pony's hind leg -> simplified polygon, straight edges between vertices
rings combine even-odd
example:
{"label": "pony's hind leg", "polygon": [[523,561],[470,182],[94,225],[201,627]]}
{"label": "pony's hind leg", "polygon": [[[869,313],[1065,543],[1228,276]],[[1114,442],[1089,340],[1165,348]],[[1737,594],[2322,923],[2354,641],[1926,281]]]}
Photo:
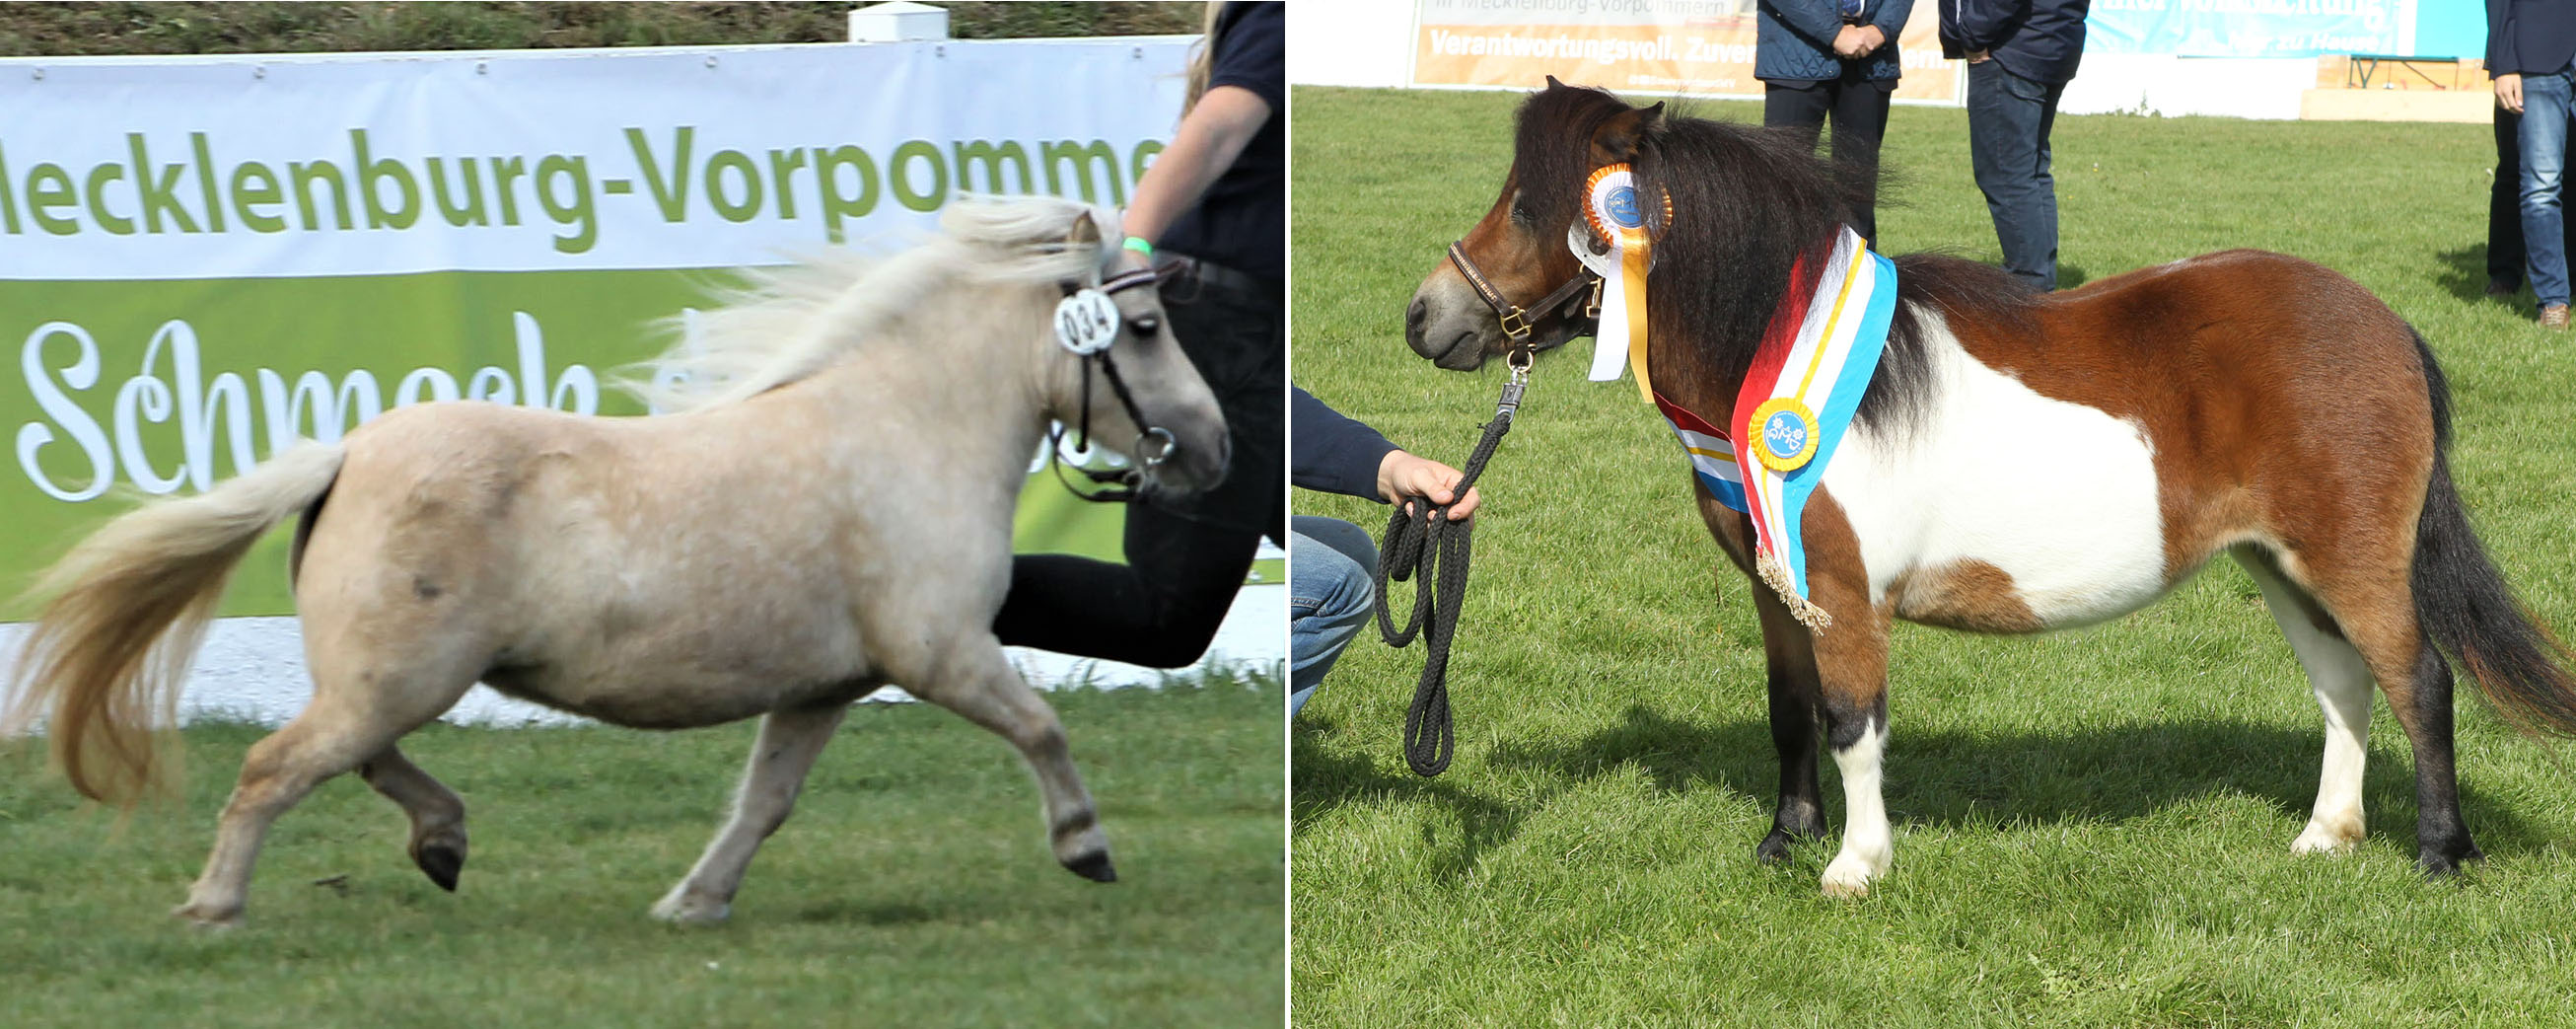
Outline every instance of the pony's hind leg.
{"label": "pony's hind leg", "polygon": [[2368,664],[2327,611],[2307,590],[2286,579],[2270,553],[2242,545],[2231,553],[2258,585],[2277,624],[2306,672],[2323,716],[2325,733],[2320,782],[2311,818],[2291,846],[2294,853],[2347,851],[2364,838],[2363,785],[2371,707],[2372,675]]}
{"label": "pony's hind leg", "polygon": [[762,842],[785,822],[812,766],[849,709],[843,702],[774,711],[765,716],[728,820],[689,873],[651,908],[654,918],[686,924],[714,924],[726,919],[747,867]]}
{"label": "pony's hind leg", "polygon": [[1103,883],[1117,880],[1104,833],[1099,829],[1093,801],[1071,759],[1067,740],[1058,717],[1009,664],[997,642],[987,638],[984,645],[950,663],[947,674],[932,678],[914,692],[1011,741],[1020,751],[1040,783],[1053,854],[1064,867],[1086,878]]}
{"label": "pony's hind leg", "polygon": [[250,747],[235,789],[222,812],[210,856],[186,901],[172,913],[200,924],[227,925],[237,921],[244,906],[248,882],[265,835],[275,819],[302,799],[314,786],[388,750],[395,740],[451,707],[473,683],[471,672],[444,682],[370,672],[349,683],[317,668],[316,694],[307,709],[281,729]]}
{"label": "pony's hind leg", "polygon": [[2312,563],[2305,571],[2311,590],[2359,653],[2387,697],[2392,712],[2408,736],[2414,762],[2418,815],[2418,861],[2428,875],[2450,874],[2461,863],[2482,857],[2461,817],[2455,767],[2452,669],[2423,631],[2411,592],[2406,563],[2401,558],[2372,564],[2353,561],[2322,567]]}
{"label": "pony's hind leg", "polygon": [[358,772],[371,787],[403,808],[411,824],[407,853],[429,879],[444,890],[454,892],[468,853],[464,805],[454,792],[408,760],[397,747],[389,745],[360,764]]}

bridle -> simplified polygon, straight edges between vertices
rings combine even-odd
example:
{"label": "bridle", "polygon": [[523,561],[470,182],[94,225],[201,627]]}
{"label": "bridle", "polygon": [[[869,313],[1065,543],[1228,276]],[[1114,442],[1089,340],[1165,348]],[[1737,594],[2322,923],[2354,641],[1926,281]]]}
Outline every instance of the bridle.
{"label": "bridle", "polygon": [[1544,346],[1534,346],[1532,341],[1536,325],[1531,312],[1539,312],[1540,316],[1559,311],[1588,290],[1589,296],[1583,317],[1595,319],[1599,317],[1603,279],[1589,268],[1580,266],[1577,274],[1552,290],[1529,308],[1524,308],[1509,301],[1476,266],[1459,240],[1450,244],[1447,251],[1449,260],[1485,304],[1494,311],[1510,347],[1506,360],[1516,372],[1526,373],[1536,351],[1563,344],[1563,339]]}
{"label": "bridle", "polygon": [[[1125,333],[1124,323],[1110,325],[1105,341],[1090,349],[1077,348],[1067,333],[1065,308],[1059,307],[1059,341],[1083,358],[1083,373],[1076,447],[1087,450],[1089,446],[1093,371],[1095,367],[1140,433],[1129,453],[1134,463],[1123,469],[1095,469],[1076,467],[1076,471],[1096,484],[1116,484],[1114,488],[1083,490],[1064,477],[1060,448],[1064,430],[1060,421],[1049,435],[1048,450],[1049,463],[1066,489],[1081,500],[1105,503],[1131,502],[1143,495],[1153,470],[1168,459],[1177,446],[1173,433],[1148,421],[1110,356],[1116,336]],[[1133,288],[1157,285],[1162,274],[1153,268],[1130,270],[1106,279],[1088,289],[1108,298]],[[1087,289],[1068,281],[1061,286],[1068,303]]]}

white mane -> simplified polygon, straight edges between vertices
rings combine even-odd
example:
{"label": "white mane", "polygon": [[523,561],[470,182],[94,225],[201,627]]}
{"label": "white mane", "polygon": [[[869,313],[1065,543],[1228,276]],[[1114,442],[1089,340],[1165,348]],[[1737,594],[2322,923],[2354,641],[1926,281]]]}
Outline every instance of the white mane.
{"label": "white mane", "polygon": [[[1037,196],[1005,199],[973,197],[950,205],[940,219],[941,233],[906,251],[880,256],[836,248],[805,255],[797,265],[742,271],[743,285],[711,291],[721,306],[672,323],[682,326],[683,339],[620,383],[657,411],[669,413],[735,403],[775,387],[807,378],[870,342],[929,295],[960,283],[1009,284],[1094,280],[1120,235],[1117,213],[1061,198]],[[1067,241],[1077,219],[1087,212],[1100,232],[1099,245],[1076,245]]]}

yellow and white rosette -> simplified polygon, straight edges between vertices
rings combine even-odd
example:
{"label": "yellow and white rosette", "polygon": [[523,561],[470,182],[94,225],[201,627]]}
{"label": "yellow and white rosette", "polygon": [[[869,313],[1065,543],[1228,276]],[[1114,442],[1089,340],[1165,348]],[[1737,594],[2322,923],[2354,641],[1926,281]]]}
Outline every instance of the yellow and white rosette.
{"label": "yellow and white rosette", "polygon": [[[1569,246],[1581,262],[1604,280],[1602,308],[1596,333],[1596,348],[1589,376],[1594,382],[1616,379],[1622,354],[1635,375],[1642,398],[1651,403],[1653,394],[1648,376],[1646,282],[1652,259],[1652,234],[1631,167],[1623,162],[1597,168],[1586,180],[1584,222],[1591,232],[1588,239],[1580,232],[1570,233]],[[1661,197],[1663,222],[1668,225],[1673,217],[1669,195]],[[1608,253],[1596,253],[1590,244],[1596,240],[1609,245]]]}

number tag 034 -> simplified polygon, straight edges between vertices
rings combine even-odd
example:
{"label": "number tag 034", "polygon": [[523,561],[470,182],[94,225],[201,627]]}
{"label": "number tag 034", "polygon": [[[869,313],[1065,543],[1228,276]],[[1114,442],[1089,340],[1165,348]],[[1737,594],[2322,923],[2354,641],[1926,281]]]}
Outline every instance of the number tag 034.
{"label": "number tag 034", "polygon": [[1118,336],[1122,323],[1120,312],[1111,298],[1099,289],[1083,288],[1063,298],[1057,307],[1055,325],[1059,343],[1075,354],[1087,356],[1107,350]]}

